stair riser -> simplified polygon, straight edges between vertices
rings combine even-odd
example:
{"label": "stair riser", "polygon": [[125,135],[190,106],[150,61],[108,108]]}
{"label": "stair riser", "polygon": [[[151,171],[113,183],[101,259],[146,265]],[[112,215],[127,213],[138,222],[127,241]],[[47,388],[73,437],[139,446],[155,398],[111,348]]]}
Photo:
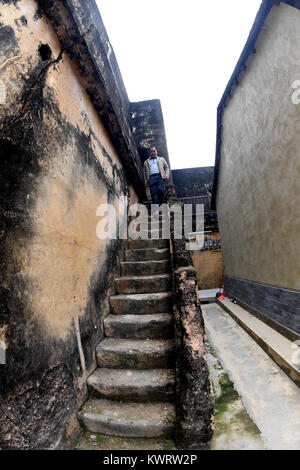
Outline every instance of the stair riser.
{"label": "stair riser", "polygon": [[167,220],[171,217],[167,215],[169,214],[161,213],[157,216],[156,214],[155,218],[151,213],[147,215],[149,216],[147,217],[142,216],[141,215],[140,220],[151,220],[155,219],[155,221],[158,217],[161,221],[161,219]]}
{"label": "stair riser", "polygon": [[110,297],[110,310],[111,314],[145,314],[164,313],[168,313],[172,311],[172,296],[169,297],[157,298],[141,300],[135,299],[119,299],[116,297]]}
{"label": "stair riser", "polygon": [[131,249],[137,249],[158,248],[169,248],[169,240],[163,240],[129,240],[128,243],[128,248]]}
{"label": "stair riser", "polygon": [[174,424],[153,423],[148,425],[141,419],[140,423],[133,423],[130,421],[124,421],[117,423],[106,421],[102,422],[101,417],[90,415],[80,416],[80,420],[87,430],[94,433],[98,433],[123,437],[139,437],[156,438],[171,437],[174,430]]}
{"label": "stair riser", "polygon": [[[142,220],[141,225],[141,228],[144,229],[156,229],[164,227],[170,227],[170,221],[166,219],[159,220],[159,222],[148,219],[148,221],[146,220]],[[138,231],[140,228],[140,227],[137,227]]]}
{"label": "stair riser", "polygon": [[125,387],[116,387],[101,385],[88,385],[89,390],[92,391],[93,395],[102,398],[117,400],[140,402],[149,401],[170,402],[174,402],[174,382],[170,382],[162,386],[135,387],[133,383],[132,386]]}
{"label": "stair riser", "polygon": [[171,268],[169,259],[166,261],[160,261],[151,263],[151,262],[143,264],[144,263],[134,263],[130,264],[126,263],[121,263],[121,272],[123,276],[136,275],[146,275],[165,274],[169,273]]}
{"label": "stair riser", "polygon": [[170,339],[174,337],[174,325],[171,317],[164,319],[160,319],[157,321],[150,321],[144,324],[140,323],[142,322],[136,323],[129,322],[127,323],[121,323],[110,318],[105,320],[104,324],[105,336],[109,338],[134,339]]}
{"label": "stair riser", "polygon": [[[138,223],[139,221],[146,222],[144,221],[149,221],[149,222],[154,220],[156,221],[157,219],[162,220],[166,220],[166,221],[170,220],[170,216],[167,214],[163,213],[163,214],[161,213],[157,216],[151,215],[151,211],[147,216],[142,215],[138,217]],[[137,218],[132,216],[129,216],[129,221],[132,222],[132,221],[137,220]]]}
{"label": "stair riser", "polygon": [[125,294],[161,292],[172,291],[172,278],[148,279],[131,279],[129,280],[120,278],[116,280],[115,284],[116,286],[116,290],[118,294]]}
{"label": "stair riser", "polygon": [[99,367],[103,367],[123,369],[142,369],[146,370],[150,369],[171,368],[174,366],[174,352],[167,352],[148,354],[134,351],[132,352],[104,351],[99,346],[96,350],[97,363]]}
{"label": "stair riser", "polygon": [[150,228],[150,225],[148,229],[148,227],[144,227],[144,228],[141,232],[141,236],[140,234],[141,239],[146,241],[149,240],[155,240],[159,239],[168,240],[170,239],[170,230],[166,229],[162,230],[155,227]]}
{"label": "stair riser", "polygon": [[157,261],[169,259],[170,255],[170,253],[168,249],[156,250],[147,249],[143,249],[141,250],[125,250],[124,254],[125,254],[124,260],[127,261]]}

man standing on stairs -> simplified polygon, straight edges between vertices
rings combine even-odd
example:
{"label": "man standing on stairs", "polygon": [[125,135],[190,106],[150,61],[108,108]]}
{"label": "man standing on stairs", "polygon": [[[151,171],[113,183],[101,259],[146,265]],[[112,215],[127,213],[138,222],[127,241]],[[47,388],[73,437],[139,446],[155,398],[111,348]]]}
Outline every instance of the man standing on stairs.
{"label": "man standing on stairs", "polygon": [[169,179],[170,171],[167,163],[165,159],[157,156],[157,150],[155,146],[149,147],[149,157],[144,163],[144,176],[147,195],[148,195],[150,189],[153,204],[163,204],[164,200],[165,185],[167,180]]}

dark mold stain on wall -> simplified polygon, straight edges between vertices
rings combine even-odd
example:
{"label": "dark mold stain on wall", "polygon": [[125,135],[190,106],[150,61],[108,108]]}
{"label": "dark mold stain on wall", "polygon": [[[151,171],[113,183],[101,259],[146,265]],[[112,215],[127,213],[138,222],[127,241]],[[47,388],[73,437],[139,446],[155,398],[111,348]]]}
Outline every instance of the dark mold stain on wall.
{"label": "dark mold stain on wall", "polygon": [[[1,53],[4,57],[8,51],[10,54],[18,48],[18,42],[15,36],[14,29],[7,25],[3,25],[0,21],[0,35]],[[1,6],[1,1],[0,4]],[[1,15],[0,18],[1,20]]]}
{"label": "dark mold stain on wall", "polygon": [[39,384],[37,383],[27,390],[2,403],[0,410],[0,423],[1,427],[0,442],[0,449],[29,449],[34,450],[51,448],[55,443],[60,442],[62,435],[62,430],[66,424],[70,413],[76,410],[77,399],[73,384],[73,376],[64,364],[58,364],[57,366],[45,372]]}

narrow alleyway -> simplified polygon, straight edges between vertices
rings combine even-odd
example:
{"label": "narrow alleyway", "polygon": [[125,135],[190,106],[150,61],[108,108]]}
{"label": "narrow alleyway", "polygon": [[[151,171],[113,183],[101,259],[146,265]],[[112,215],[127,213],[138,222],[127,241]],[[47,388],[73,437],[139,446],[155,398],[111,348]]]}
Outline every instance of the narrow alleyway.
{"label": "narrow alleyway", "polygon": [[243,449],[300,450],[300,390],[279,367],[243,329],[234,321],[228,313],[215,303],[210,303],[202,306],[206,329],[208,359],[216,397],[215,433],[213,445],[213,449]]}

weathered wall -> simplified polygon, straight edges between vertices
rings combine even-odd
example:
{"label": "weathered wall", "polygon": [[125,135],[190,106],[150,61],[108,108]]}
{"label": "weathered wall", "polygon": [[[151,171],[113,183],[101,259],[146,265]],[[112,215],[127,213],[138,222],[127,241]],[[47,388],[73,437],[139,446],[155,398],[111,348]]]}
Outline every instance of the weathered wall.
{"label": "weathered wall", "polygon": [[197,168],[188,168],[172,170],[172,174],[174,186],[179,199],[182,197],[187,197],[203,195],[207,194],[206,188],[211,190],[213,181],[214,171],[214,167],[199,167]]}
{"label": "weathered wall", "polygon": [[[223,258],[226,276],[300,291],[300,247],[299,243],[300,229],[300,201],[299,184],[300,162],[300,107],[292,103],[292,83],[300,77],[300,10],[284,4],[272,8],[256,44],[256,54],[249,57],[246,72],[239,78],[239,85],[235,87],[223,115],[223,120],[220,171],[217,196],[217,208],[222,244]],[[272,308],[269,304],[270,316]]]}
{"label": "weathered wall", "polygon": [[118,271],[118,241],[99,240],[96,235],[96,210],[99,204],[109,202],[118,207],[119,196],[130,195],[134,201],[137,197],[126,176],[121,160],[85,89],[85,79],[76,70],[67,53],[63,51],[51,24],[33,0],[22,0],[12,2],[0,1],[1,13],[0,22],[0,84],[1,90],[0,103],[0,225],[1,289],[0,338],[6,342],[7,365],[0,365],[0,448],[51,448],[59,446],[62,439],[72,435],[77,426],[76,411],[86,392],[85,378],[95,367],[94,349],[102,336],[103,317],[109,312],[108,300],[114,273]]}
{"label": "weathered wall", "polygon": [[170,166],[165,130],[163,117],[160,100],[149,100],[145,101],[130,103],[131,120],[133,133],[135,140],[141,159],[142,163],[149,157],[148,152],[148,148],[153,145],[157,148],[158,155],[165,158],[169,165]]}
{"label": "weathered wall", "polygon": [[197,278],[199,289],[209,289],[220,288],[222,281],[223,270],[222,251],[220,250],[199,250],[197,251],[192,251],[191,253],[193,264],[197,274]]}
{"label": "weathered wall", "polygon": [[267,20],[267,28],[262,32],[257,45],[257,51],[227,106],[223,119],[221,171],[218,188],[217,205],[226,273],[233,276],[293,289],[300,289],[300,267],[298,262],[300,255],[299,235],[300,197],[299,191],[300,149],[300,107],[291,103],[292,82],[300,76],[300,12],[294,8],[283,4],[273,8]]}
{"label": "weathered wall", "polygon": [[40,9],[47,15],[64,51],[68,53],[81,76],[85,77],[84,86],[97,112],[110,136],[111,140],[121,159],[127,176],[133,183],[140,198],[145,198],[145,190],[142,180],[142,166],[136,146],[131,126],[130,113],[130,104],[114,52],[108,36],[95,0],[37,0]]}

